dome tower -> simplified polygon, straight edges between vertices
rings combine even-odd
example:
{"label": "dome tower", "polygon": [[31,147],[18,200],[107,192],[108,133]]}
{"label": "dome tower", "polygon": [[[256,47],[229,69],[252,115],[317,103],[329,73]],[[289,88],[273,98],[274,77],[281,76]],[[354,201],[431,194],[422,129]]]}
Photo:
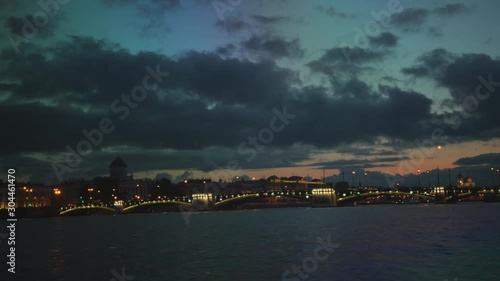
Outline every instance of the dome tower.
{"label": "dome tower", "polygon": [[127,165],[125,161],[119,157],[116,158],[116,159],[112,161],[109,167],[110,169],[110,179],[117,181],[123,181],[127,180]]}

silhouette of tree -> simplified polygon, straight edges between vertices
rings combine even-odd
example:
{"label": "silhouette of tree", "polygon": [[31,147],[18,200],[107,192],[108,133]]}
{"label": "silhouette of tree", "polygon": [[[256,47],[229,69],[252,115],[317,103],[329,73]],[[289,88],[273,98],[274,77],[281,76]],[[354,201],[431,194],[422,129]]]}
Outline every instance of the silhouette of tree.
{"label": "silhouette of tree", "polygon": [[162,198],[166,196],[167,197],[183,196],[184,194],[180,187],[176,186],[173,185],[169,179],[163,178],[162,180],[156,181],[151,193],[153,198],[158,198],[159,195]]}

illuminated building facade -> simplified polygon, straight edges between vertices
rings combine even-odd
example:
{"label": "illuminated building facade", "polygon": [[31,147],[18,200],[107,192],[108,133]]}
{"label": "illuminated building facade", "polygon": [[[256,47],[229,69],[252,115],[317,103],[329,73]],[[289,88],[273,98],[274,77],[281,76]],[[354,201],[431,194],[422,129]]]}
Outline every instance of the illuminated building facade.
{"label": "illuminated building facade", "polygon": [[116,185],[113,195],[119,199],[127,201],[142,201],[149,200],[150,196],[151,183],[143,180],[134,180],[133,175],[128,176],[127,171],[128,166],[124,160],[118,157],[112,161],[109,167],[110,169],[110,178]]}
{"label": "illuminated building facade", "polygon": [[457,177],[457,187],[460,188],[473,188],[475,187],[475,183],[471,177],[467,177],[463,178],[461,173],[459,170],[459,173]]}

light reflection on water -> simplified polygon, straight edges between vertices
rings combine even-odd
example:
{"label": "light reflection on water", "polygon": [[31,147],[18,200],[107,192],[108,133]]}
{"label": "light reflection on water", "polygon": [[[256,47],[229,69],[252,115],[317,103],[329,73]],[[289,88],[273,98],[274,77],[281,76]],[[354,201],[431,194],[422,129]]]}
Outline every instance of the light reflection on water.
{"label": "light reflection on water", "polygon": [[308,275],[307,280],[455,280],[499,280],[500,244],[500,204],[466,203],[453,205],[367,206],[352,208],[328,208],[322,209],[298,208],[199,213],[190,217],[191,222],[188,226],[179,213],[89,217],[70,217],[43,219],[28,219],[20,221],[17,233],[18,260],[16,277],[20,280],[107,280],[113,279],[112,270],[119,272],[123,268],[137,280],[282,280],[282,274],[294,265],[301,265],[304,259],[313,256],[318,237],[325,239],[331,233],[332,241],[341,245],[326,261],[318,263],[318,269]]}

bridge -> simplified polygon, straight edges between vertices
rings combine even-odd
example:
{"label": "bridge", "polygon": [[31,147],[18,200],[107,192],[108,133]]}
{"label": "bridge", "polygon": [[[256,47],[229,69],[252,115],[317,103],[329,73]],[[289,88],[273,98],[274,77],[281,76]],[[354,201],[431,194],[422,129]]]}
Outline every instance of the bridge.
{"label": "bridge", "polygon": [[174,211],[195,211],[228,210],[249,208],[300,206],[325,207],[332,207],[346,205],[355,205],[359,202],[371,199],[389,199],[394,198],[418,200],[417,202],[449,203],[473,196],[493,196],[498,199],[498,189],[485,188],[459,189],[448,190],[443,187],[437,187],[431,190],[368,190],[364,189],[352,190],[341,193],[336,191],[332,188],[314,188],[309,191],[301,190],[270,191],[257,193],[225,194],[214,195],[210,193],[194,194],[190,196],[177,197],[161,200],[155,200],[135,202],[129,202],[117,201],[112,204],[88,205],[65,207],[60,207],[60,215],[101,214],[119,214],[153,212]]}
{"label": "bridge", "polygon": [[486,188],[453,189],[447,189],[443,187],[437,187],[430,190],[419,190],[421,189],[409,190],[361,190],[347,194],[341,194],[338,200],[338,203],[343,202],[352,202],[364,200],[370,198],[376,198],[384,196],[389,197],[398,197],[418,199],[424,202],[443,203],[449,203],[469,197],[473,196],[498,195],[498,189]]}
{"label": "bridge", "polygon": [[156,209],[160,206],[170,210],[172,206],[174,210],[179,206],[192,206],[192,200],[186,196],[184,197],[178,197],[162,200],[156,200],[137,202],[131,202],[115,201],[114,204],[91,204],[76,206],[60,207],[60,215],[69,215],[92,214],[102,214],[125,213],[150,212]]}
{"label": "bridge", "polygon": [[340,197],[337,202],[347,202],[358,201],[364,199],[382,196],[397,196],[412,197],[421,199],[426,200],[429,202],[435,202],[435,196],[429,195],[425,193],[417,193],[401,191],[369,191],[367,192],[362,192],[349,195],[344,197]]}

